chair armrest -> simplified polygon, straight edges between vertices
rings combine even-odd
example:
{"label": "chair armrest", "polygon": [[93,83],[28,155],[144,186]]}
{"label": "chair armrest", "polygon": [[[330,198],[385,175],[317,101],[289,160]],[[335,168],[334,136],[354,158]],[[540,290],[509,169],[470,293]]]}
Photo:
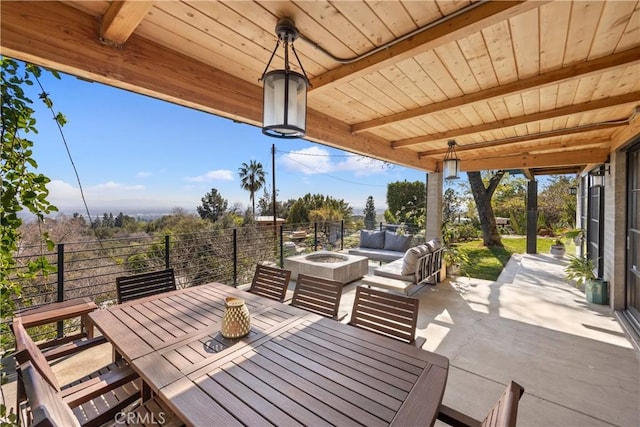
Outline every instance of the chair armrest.
{"label": "chair armrest", "polygon": [[18,313],[14,316],[21,319],[22,325],[26,328],[48,324],[55,322],[85,315],[97,309],[97,305],[88,298],[81,298],[48,304],[34,309],[29,309]]}
{"label": "chair armrest", "polygon": [[74,407],[91,400],[109,391],[117,388],[138,378],[138,375],[131,367],[127,366],[120,369],[108,372],[104,374],[64,389],[61,392],[66,403],[73,408]]}
{"label": "chair armrest", "polygon": [[95,346],[108,342],[104,336],[99,336],[94,338],[76,340],[59,346],[48,349],[43,349],[43,353],[47,361],[55,360],[55,359],[89,349]]}
{"label": "chair armrest", "polygon": [[481,422],[467,415],[445,405],[441,403],[438,414],[437,419],[451,426],[456,427],[481,427]]}

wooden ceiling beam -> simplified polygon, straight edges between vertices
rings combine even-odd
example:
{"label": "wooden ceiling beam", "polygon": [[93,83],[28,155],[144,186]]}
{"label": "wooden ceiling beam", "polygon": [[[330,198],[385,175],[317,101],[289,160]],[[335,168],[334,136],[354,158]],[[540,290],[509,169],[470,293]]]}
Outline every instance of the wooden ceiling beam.
{"label": "wooden ceiling beam", "polygon": [[636,106],[634,109],[633,117],[632,117],[628,126],[615,132],[612,138],[613,141],[611,145],[611,152],[616,151],[625,146],[631,143],[640,137],[640,106]]}
{"label": "wooden ceiling beam", "polygon": [[521,170],[524,176],[530,181],[536,180],[535,179],[535,175],[530,168],[523,168]]}
{"label": "wooden ceiling beam", "polygon": [[629,103],[637,103],[640,98],[640,91],[627,94],[558,108],[554,110],[550,110],[522,116],[497,121],[480,125],[463,128],[417,137],[392,142],[391,144],[394,149],[401,148],[424,143],[436,142],[446,139],[448,140],[456,137],[495,130],[510,127],[517,126],[544,120],[552,119],[564,116],[618,106]]}
{"label": "wooden ceiling beam", "polygon": [[611,69],[623,66],[628,66],[640,63],[640,46],[590,61],[578,63],[567,67],[540,75],[509,83],[444,101],[423,106],[418,108],[363,122],[352,125],[352,132],[357,133],[367,131],[422,116],[455,108],[474,103],[487,101],[498,97],[502,97],[523,91],[537,89],[547,86],[561,83],[568,80],[582,78]]}
{"label": "wooden ceiling beam", "polygon": [[465,13],[456,16],[378,52],[351,63],[340,66],[311,79],[311,85],[310,92],[322,90],[368,74],[409,58],[420,52],[425,52],[480,31],[487,27],[541,6],[549,1],[492,1],[486,2]]}
{"label": "wooden ceiling beam", "polygon": [[[456,143],[456,153],[480,149],[489,148],[520,143],[540,140],[550,138],[568,135],[581,134],[587,132],[597,131],[615,128],[629,125],[629,120],[621,120],[619,121],[605,122],[571,128],[558,129],[547,132],[510,137],[505,139],[481,142],[462,145]],[[418,158],[430,156],[444,155],[448,150],[447,148],[418,152]]]}
{"label": "wooden ceiling beam", "polygon": [[101,21],[100,37],[103,42],[116,46],[122,46],[133,33],[153,5],[153,1],[113,1],[106,12]]}
{"label": "wooden ceiling beam", "polygon": [[609,150],[605,148],[597,149],[567,150],[560,153],[530,154],[525,153],[511,156],[507,155],[485,158],[464,159],[460,164],[462,171],[475,171],[505,169],[527,169],[541,167],[561,167],[574,165],[577,166],[592,163],[601,163],[606,162],[609,156]]}
{"label": "wooden ceiling beam", "polygon": [[[0,45],[3,55],[97,82],[124,89],[252,125],[262,126],[262,90],[260,86],[243,80],[133,34],[127,40],[126,47],[117,49],[100,42],[96,36],[99,30],[97,21],[93,17],[63,3],[52,2],[0,2],[0,30],[2,34]],[[310,109],[307,114],[307,139],[323,144],[424,171],[434,171],[436,163],[433,159],[419,159],[416,153],[406,149],[404,153],[392,149],[387,141],[372,135],[352,135],[349,124]]]}

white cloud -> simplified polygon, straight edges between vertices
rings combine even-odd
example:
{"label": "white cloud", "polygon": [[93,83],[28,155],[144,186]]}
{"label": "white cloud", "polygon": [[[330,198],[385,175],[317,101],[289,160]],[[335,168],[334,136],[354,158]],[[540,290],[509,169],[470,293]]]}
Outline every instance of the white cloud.
{"label": "white cloud", "polygon": [[353,172],[357,176],[365,176],[378,174],[384,172],[385,168],[385,163],[378,160],[354,154],[349,156],[346,160],[335,165],[335,171],[348,171]]}
{"label": "white cloud", "polygon": [[333,168],[329,155],[329,152],[323,148],[315,146],[297,151],[293,151],[282,156],[279,160],[280,165],[287,170],[293,172],[298,172],[310,175],[320,173],[326,173],[331,172]]}
{"label": "white cloud", "polygon": [[146,178],[152,176],[152,173],[150,172],[141,171],[136,174],[137,179],[138,178]]}
{"label": "white cloud", "polygon": [[320,147],[315,146],[297,151],[293,151],[282,156],[279,161],[282,167],[289,171],[303,173],[307,175],[319,174],[324,174],[334,172],[352,172],[357,176],[361,176],[377,174],[383,172],[385,168],[384,162],[354,154],[349,155],[346,157],[339,157],[334,161],[327,150]]}
{"label": "white cloud", "polygon": [[220,169],[220,170],[209,171],[201,175],[193,177],[187,177],[186,180],[192,182],[197,182],[220,181],[233,181],[234,177],[233,171]]}
{"label": "white cloud", "polygon": [[95,185],[87,188],[87,192],[99,192],[101,193],[113,191],[141,191],[145,190],[145,185],[127,185],[119,183],[112,181],[104,183]]}

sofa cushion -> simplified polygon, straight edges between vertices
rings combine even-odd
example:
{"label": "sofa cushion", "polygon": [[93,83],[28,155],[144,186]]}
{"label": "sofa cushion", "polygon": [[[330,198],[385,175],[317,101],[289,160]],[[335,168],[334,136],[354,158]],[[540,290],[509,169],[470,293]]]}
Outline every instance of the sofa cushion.
{"label": "sofa cushion", "polygon": [[393,251],[389,251],[381,249],[375,249],[358,247],[347,250],[349,254],[364,256],[372,260],[384,262],[391,262],[402,258],[404,254],[403,252]]}
{"label": "sofa cushion", "polygon": [[431,252],[430,248],[426,244],[413,247],[407,250],[402,258],[402,262],[401,275],[409,275],[414,274],[417,264],[419,258]]}
{"label": "sofa cushion", "polygon": [[384,245],[383,249],[386,250],[396,251],[403,252],[407,251],[411,246],[413,236],[409,235],[398,235],[389,231],[385,231],[384,240]]}
{"label": "sofa cushion", "polygon": [[403,266],[403,259],[399,259],[389,263],[376,268],[374,271],[374,275],[393,279],[406,281],[411,282],[415,282],[414,270],[407,274],[403,274],[402,270]]}
{"label": "sofa cushion", "polygon": [[362,248],[383,249],[385,244],[385,231],[360,230],[360,242],[359,246]]}
{"label": "sofa cushion", "polygon": [[433,252],[441,248],[442,246],[441,242],[439,238],[434,238],[427,242],[426,241],[426,245],[429,247],[429,251],[432,252]]}

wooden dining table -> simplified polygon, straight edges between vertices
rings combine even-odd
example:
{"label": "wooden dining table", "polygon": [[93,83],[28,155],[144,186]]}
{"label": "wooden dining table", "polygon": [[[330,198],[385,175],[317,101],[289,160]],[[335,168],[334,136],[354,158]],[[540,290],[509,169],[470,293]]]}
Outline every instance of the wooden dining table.
{"label": "wooden dining table", "polygon": [[[98,330],[112,343],[114,350],[130,364],[150,389],[188,425],[197,426],[331,425],[400,426],[432,425],[435,421],[445,388],[449,363],[445,357],[392,339],[219,283],[211,283],[152,296],[92,312],[89,317]],[[251,331],[246,337],[228,340],[220,335],[220,325],[225,308],[224,298],[230,296],[243,298],[251,315]]]}

